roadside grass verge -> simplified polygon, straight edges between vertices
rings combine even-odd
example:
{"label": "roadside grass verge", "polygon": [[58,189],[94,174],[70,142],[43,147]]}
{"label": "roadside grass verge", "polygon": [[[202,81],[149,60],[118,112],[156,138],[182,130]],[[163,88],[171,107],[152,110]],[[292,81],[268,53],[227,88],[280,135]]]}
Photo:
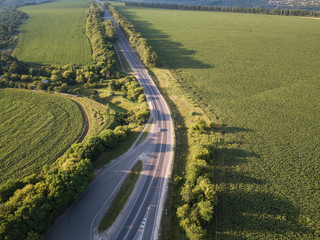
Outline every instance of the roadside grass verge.
{"label": "roadside grass verge", "polygon": [[128,174],[117,195],[111,204],[107,212],[104,217],[100,223],[98,228],[99,232],[102,232],[108,229],[113,223],[116,219],[126,203],[129,197],[135,186],[136,182],[139,178],[142,167],[142,161],[139,160],[132,168]]}
{"label": "roadside grass verge", "polygon": [[[92,89],[85,89],[81,88],[80,94],[86,97],[72,97],[73,100],[77,101],[85,106],[89,116],[89,123],[93,122],[91,129],[89,128],[88,136],[100,134],[99,133],[103,130],[107,128],[114,129],[119,123],[117,122],[116,115],[118,113],[138,110],[146,106],[146,102],[141,103],[132,101],[126,98],[124,93],[120,91],[113,91],[108,87],[104,88]],[[95,168],[100,168],[114,159],[120,156],[129,150],[132,145],[143,129],[144,125],[139,125],[134,123],[130,123],[129,127],[131,130],[127,137],[124,141],[119,143],[114,149],[110,149],[102,153],[93,163]],[[86,98],[91,96],[95,92],[97,92],[96,97],[96,101],[91,100],[93,99]],[[80,85],[76,85],[71,88],[78,88]],[[113,92],[112,96],[109,92]]]}
{"label": "roadside grass verge", "polygon": [[88,131],[87,136],[97,135],[98,134],[103,130],[109,127],[113,124],[115,120],[113,111],[110,110],[108,106],[105,106],[105,105],[93,100],[86,97],[82,97],[70,96],[70,95],[66,97],[80,104],[83,108],[83,109],[87,116],[89,124],[89,128]]}
{"label": "roadside grass verge", "polygon": [[133,73],[133,71],[130,65],[124,56],[122,52],[117,44],[115,44],[115,47],[117,51],[118,57],[122,67],[123,67],[123,70],[127,73]]}
{"label": "roadside grass verge", "polygon": [[118,143],[116,147],[115,148],[102,153],[93,163],[93,164],[96,169],[102,167],[107,164],[114,159],[118,158],[119,157],[128,151],[142,130],[143,126],[140,126],[132,128],[129,134],[128,135],[127,139],[122,142]]}
{"label": "roadside grass verge", "polygon": [[[189,160],[193,158],[200,149],[202,143],[205,143],[214,139],[219,139],[220,135],[217,133],[210,132],[205,135],[200,135],[191,131],[191,127],[194,123],[196,117],[202,117],[200,118],[209,123],[210,119],[199,106],[188,94],[181,86],[170,72],[170,71],[164,68],[152,68],[149,71],[153,77],[154,82],[159,86],[160,91],[167,101],[171,109],[173,118],[174,118],[176,143],[173,171],[172,177],[168,186],[168,197],[165,204],[161,222],[161,234],[160,239],[184,239],[186,238],[185,233],[179,224],[179,220],[176,215],[177,207],[183,204],[180,194],[186,165]],[[212,229],[209,229],[209,236],[213,235]]]}

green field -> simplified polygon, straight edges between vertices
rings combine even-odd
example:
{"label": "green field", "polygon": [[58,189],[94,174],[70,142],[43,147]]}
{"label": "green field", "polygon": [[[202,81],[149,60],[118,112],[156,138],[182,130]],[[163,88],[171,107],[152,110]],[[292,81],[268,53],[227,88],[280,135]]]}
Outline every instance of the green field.
{"label": "green field", "polygon": [[91,46],[89,41],[85,34],[85,27],[86,11],[88,7],[88,1],[84,0],[63,0],[50,3],[30,6],[20,8],[20,10],[27,13],[30,17],[20,28],[19,42],[14,52],[15,56],[22,61],[43,64],[55,64],[59,65],[72,64],[85,65],[91,63]]}
{"label": "green field", "polygon": [[64,151],[82,135],[83,127],[83,118],[79,107],[71,101],[56,95],[9,89],[0,89],[0,184],[9,179],[20,179],[28,175],[39,172],[45,164],[51,164],[60,156],[64,153]]}
{"label": "green field", "polygon": [[178,76],[180,82],[199,103],[206,108],[206,112],[213,118],[217,116],[219,120],[224,126],[225,149],[220,152],[216,161],[216,185],[220,201],[216,211],[216,221],[213,226],[216,230],[216,239],[320,239],[320,233],[320,133],[320,79],[319,56],[320,27],[319,20],[293,17],[207,12],[199,12],[129,7],[125,7],[121,4],[114,4],[121,13],[127,17],[150,42],[160,56],[161,60]]}

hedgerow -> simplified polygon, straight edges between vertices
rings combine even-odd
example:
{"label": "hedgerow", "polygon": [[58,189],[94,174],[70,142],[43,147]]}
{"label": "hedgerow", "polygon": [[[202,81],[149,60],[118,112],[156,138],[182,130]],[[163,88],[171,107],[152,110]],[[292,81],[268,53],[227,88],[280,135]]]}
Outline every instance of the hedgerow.
{"label": "hedgerow", "polygon": [[119,126],[112,131],[110,130],[103,131],[99,136],[91,137],[84,143],[75,144],[69,148],[66,154],[61,157],[50,167],[44,167],[42,173],[37,176],[28,177],[20,181],[11,181],[4,185],[0,189],[0,201],[1,205],[0,212],[0,239],[12,240],[21,239],[26,239],[31,236],[40,236],[47,231],[50,226],[52,219],[65,208],[82,193],[86,189],[88,182],[92,177],[94,169],[92,163],[99,153],[114,146],[119,142],[125,140],[129,131],[128,127],[124,126]]}

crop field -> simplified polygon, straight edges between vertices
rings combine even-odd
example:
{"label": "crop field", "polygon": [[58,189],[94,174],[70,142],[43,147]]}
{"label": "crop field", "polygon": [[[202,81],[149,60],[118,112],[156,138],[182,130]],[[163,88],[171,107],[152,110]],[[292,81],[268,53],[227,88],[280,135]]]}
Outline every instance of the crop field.
{"label": "crop field", "polygon": [[20,27],[19,43],[14,52],[15,56],[22,61],[43,64],[54,64],[59,65],[72,64],[85,65],[91,63],[91,46],[89,41],[85,34],[85,25],[86,11],[88,7],[88,1],[84,0],[64,0],[60,1],[55,1],[51,3],[36,5],[19,8],[21,11],[25,12],[29,15],[29,19]]}
{"label": "crop field", "polygon": [[9,179],[19,179],[31,174],[39,172],[45,164],[51,165],[67,148],[79,138],[83,130],[83,118],[79,107],[73,102],[59,96],[33,92],[9,89],[0,89],[0,96],[0,184]]}
{"label": "crop field", "polygon": [[306,18],[210,12],[199,12],[132,7],[127,7],[119,3],[112,3],[125,16],[131,21],[156,50],[163,64],[169,67],[178,78],[180,83],[196,101],[213,118],[217,118],[224,128],[225,149],[219,152],[216,162],[216,187],[220,202],[215,212],[216,220],[210,228],[215,228],[215,239],[320,239],[320,117],[320,57],[319,53],[320,31],[319,20]]}

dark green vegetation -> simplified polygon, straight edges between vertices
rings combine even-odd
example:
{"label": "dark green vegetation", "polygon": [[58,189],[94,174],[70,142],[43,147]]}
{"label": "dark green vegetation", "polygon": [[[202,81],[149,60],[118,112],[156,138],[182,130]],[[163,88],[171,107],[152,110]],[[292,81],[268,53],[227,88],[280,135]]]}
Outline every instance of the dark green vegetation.
{"label": "dark green vegetation", "polygon": [[44,169],[40,174],[29,176],[19,181],[10,181],[0,187],[0,201],[1,205],[0,214],[0,238],[10,240],[21,239],[25,239],[32,235],[39,236],[49,229],[52,218],[62,211],[86,189],[87,183],[92,178],[93,168],[92,163],[101,152],[113,147],[119,142],[125,140],[129,130],[127,127],[120,126],[112,130],[107,130],[103,132],[98,136],[93,136],[83,143],[75,144],[61,157],[51,166]]}
{"label": "dark green vegetation", "polygon": [[279,9],[275,8],[271,9],[254,8],[232,7],[208,6],[192,5],[170,4],[159,3],[129,2],[125,2],[125,5],[128,6],[149,7],[153,8],[174,9],[185,10],[206,11],[225,12],[242,13],[261,14],[272,15],[293,16],[316,17],[320,17],[320,12],[310,10],[294,9],[288,10],[290,9]]}
{"label": "dark green vegetation", "polygon": [[[93,64],[84,66],[74,65],[74,60],[67,58],[63,59],[72,64],[62,66],[33,64],[28,62],[23,62],[7,54],[1,54],[0,63],[0,87],[25,88],[35,90],[43,90],[48,92],[36,93],[19,90],[1,90],[1,97],[3,92],[23,92],[27,97],[23,98],[18,94],[8,95],[8,99],[0,97],[2,107],[1,111],[7,119],[2,119],[1,140],[16,140],[12,143],[0,141],[1,151],[9,156],[6,151],[11,148],[21,155],[0,166],[6,167],[6,172],[8,181],[0,186],[0,239],[40,239],[49,227],[53,218],[63,210],[86,189],[88,181],[92,178],[93,164],[101,153],[112,150],[130,136],[130,130],[140,128],[139,124],[143,124],[149,115],[143,91],[134,77],[125,75],[119,72],[119,67],[114,50],[110,41],[115,41],[114,26],[102,19],[103,10],[91,2],[87,17],[86,25],[93,52],[92,60]],[[68,2],[56,2],[55,7],[69,8],[74,10],[66,14],[67,9],[62,9],[58,11],[49,11],[52,4],[34,11],[35,15],[47,12],[47,19],[52,19],[54,24],[57,18],[64,18],[63,13],[67,15],[73,13],[79,13],[79,9],[86,10],[84,3]],[[83,121],[82,115],[90,125],[84,130],[84,134],[90,134],[83,143],[74,144],[59,158],[54,162],[47,162],[43,153],[54,151],[57,159],[76,139],[82,141],[84,136],[80,140],[78,135],[68,143],[64,142],[77,133],[77,126],[82,131]],[[75,25],[82,29],[85,25],[75,21],[65,22],[61,27],[77,31]],[[30,169],[32,165],[26,162],[37,153],[36,158],[32,163],[39,169]],[[79,111],[70,111],[64,106],[66,101]],[[53,92],[65,93],[62,98],[47,94]],[[62,144],[63,149],[53,142],[55,134],[59,137],[58,142]],[[46,30],[49,32],[58,26],[48,24]],[[43,41],[43,48],[50,48],[52,43]],[[53,56],[50,63],[59,60],[59,56]],[[72,134],[66,130],[65,126],[74,128]],[[78,114],[81,118],[74,120],[68,120]],[[27,152],[34,142],[37,147]],[[63,31],[55,33],[63,38]],[[32,35],[37,32],[31,27]],[[69,101],[63,98],[71,98],[74,102]],[[22,143],[28,143],[27,147],[23,147]],[[26,103],[31,99],[33,105]],[[42,95],[47,98],[33,97]],[[45,127],[49,127],[53,125],[47,132]],[[29,171],[24,173],[22,168]],[[20,137],[19,133],[26,135]],[[62,15],[56,14],[60,11]]]}
{"label": "dark green vegetation", "polygon": [[[213,181],[214,171],[214,155],[216,151],[216,147],[212,143],[200,147],[201,149],[194,158],[187,162],[185,177],[185,182],[182,188],[181,194],[183,205],[178,207],[177,214],[180,220],[180,226],[185,230],[187,237],[191,240],[195,240],[208,239],[207,227],[209,223],[212,223],[214,207],[216,207],[217,201],[216,193],[215,193]],[[205,130],[205,123],[201,121],[201,129]],[[195,130],[199,132],[199,129]]]}
{"label": "dark green vegetation", "polygon": [[159,58],[169,66],[187,92],[200,104],[213,119],[217,116],[225,143],[223,149],[219,150],[215,165],[214,175],[219,202],[216,211],[216,222],[208,227],[216,229],[216,239],[319,239],[320,219],[318,208],[320,203],[319,188],[319,141],[319,119],[314,117],[320,115],[319,82],[320,71],[317,64],[320,60],[318,49],[320,26],[317,19],[309,19],[292,17],[206,12],[196,12],[128,7],[116,5],[118,10],[128,18],[157,51]]}
{"label": "dark green vegetation", "polygon": [[[172,177],[172,183],[168,188],[169,196],[165,205],[166,210],[162,222],[162,237],[159,239],[185,239],[186,232],[190,239],[214,239],[214,230],[211,226],[214,220],[212,213],[217,205],[217,197],[214,188],[213,170],[214,171],[213,163],[217,153],[222,146],[220,137],[220,133],[216,132],[215,124],[211,122],[203,111],[188,95],[175,80],[168,70],[156,68],[152,68],[152,73],[163,94],[168,100],[171,109],[174,114],[174,119],[176,131],[175,135],[176,141],[174,169]],[[176,214],[179,208],[179,219]]]}
{"label": "dark green vegetation", "polygon": [[[161,3],[169,4],[190,5],[214,6],[221,7],[229,7],[258,8],[263,8],[270,9],[275,8],[282,9],[286,8],[291,9],[304,9],[315,10],[320,11],[320,0],[311,0],[313,1],[305,0],[146,0],[142,0],[142,2]],[[134,0],[130,0],[127,2],[134,2]]]}
{"label": "dark green vegetation", "polygon": [[87,19],[86,20],[86,32],[90,39],[91,44],[93,53],[92,52],[92,57],[95,62],[97,66],[103,67],[100,73],[108,77],[113,73],[109,71],[117,69],[117,59],[115,51],[112,42],[117,39],[115,27],[108,21],[103,21],[104,11],[99,3],[99,6],[94,1],[90,1],[90,7]]}
{"label": "dark green vegetation", "polygon": [[27,14],[24,13],[14,8],[9,8],[11,9],[0,10],[0,41],[1,39],[0,46],[0,52],[12,51],[12,49],[17,43],[17,37],[16,35],[18,27],[22,22],[28,18]]}
{"label": "dark green vegetation", "polygon": [[130,43],[135,49],[143,63],[147,66],[151,67],[156,65],[157,63],[157,59],[158,59],[157,55],[148,44],[146,39],[142,37],[140,33],[136,31],[132,23],[129,22],[125,17],[121,16],[118,12],[113,6],[108,3],[105,3],[105,6],[113,17],[117,24],[122,30],[128,39]]}
{"label": "dark green vegetation", "polygon": [[116,219],[123,208],[135,186],[136,182],[139,178],[142,167],[142,162],[138,161],[132,168],[126,177],[117,195],[114,199],[109,208],[107,212],[102,220],[99,225],[99,231],[103,232],[103,231],[108,229],[113,223]]}
{"label": "dark green vegetation", "polygon": [[13,54],[21,61],[43,64],[56,64],[63,65],[72,63],[82,65],[88,64],[92,62],[91,53],[91,49],[89,41],[85,34],[85,27],[86,11],[88,8],[88,2],[84,0],[66,0],[62,1],[57,1],[50,3],[24,7],[20,8],[20,10],[27,13],[31,17],[20,27],[19,43]]}
{"label": "dark green vegetation", "polygon": [[41,93],[34,93],[25,91],[10,89],[0,89],[0,110],[1,114],[0,119],[0,134],[1,132],[0,144],[1,148],[0,155],[1,162],[0,167],[0,185],[9,179],[20,179],[34,173],[39,173],[45,164],[52,164],[62,154],[82,135],[84,125],[82,116],[79,107],[74,103],[58,96]]}

